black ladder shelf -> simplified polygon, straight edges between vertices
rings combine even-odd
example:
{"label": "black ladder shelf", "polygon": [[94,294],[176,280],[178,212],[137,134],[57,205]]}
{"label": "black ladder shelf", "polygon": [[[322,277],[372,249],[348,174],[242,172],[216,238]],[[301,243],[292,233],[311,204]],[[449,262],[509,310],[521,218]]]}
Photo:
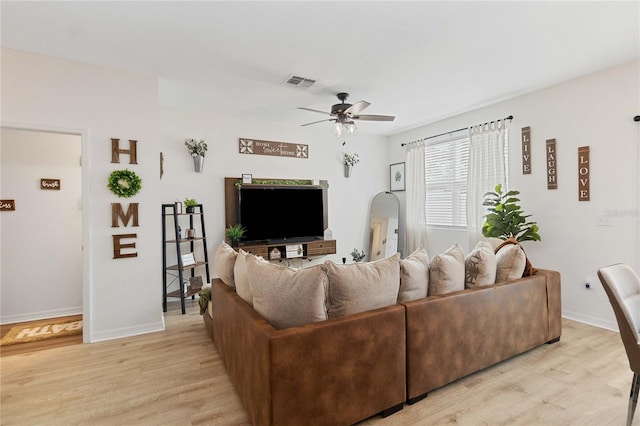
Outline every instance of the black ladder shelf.
{"label": "black ladder shelf", "polygon": [[[190,297],[194,298],[198,290],[185,290],[184,273],[189,270],[193,278],[195,275],[196,268],[204,266],[206,271],[206,283],[210,282],[210,276],[203,208],[202,204],[194,205],[194,211],[189,213],[182,213],[178,208],[178,203],[171,204],[162,204],[162,229],[163,251],[163,312],[167,312],[167,297],[176,297],[181,299],[181,304],[182,314],[186,314],[185,307],[185,298]],[[194,253],[195,244],[201,242],[203,245],[204,261],[197,261],[193,264],[185,266],[183,265],[182,250],[182,244],[189,243],[189,253]],[[201,236],[197,236],[192,238],[188,238],[180,234],[180,223],[179,218],[182,216],[188,216],[189,220],[189,229],[194,229],[194,216],[200,216],[200,230]],[[167,275],[176,273],[179,281],[179,289],[171,292],[167,292]],[[167,249],[168,245],[175,245],[177,265],[167,265]],[[173,231],[174,239],[168,239],[167,224],[167,216],[173,216]]]}

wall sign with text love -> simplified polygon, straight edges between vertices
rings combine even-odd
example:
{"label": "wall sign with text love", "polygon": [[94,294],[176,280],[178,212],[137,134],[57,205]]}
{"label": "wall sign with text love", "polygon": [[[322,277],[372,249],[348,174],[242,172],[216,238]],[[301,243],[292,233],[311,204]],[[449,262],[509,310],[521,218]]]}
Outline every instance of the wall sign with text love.
{"label": "wall sign with text love", "polygon": [[581,147],[578,147],[578,201],[590,201],[590,167],[589,150],[589,146],[585,146]]}

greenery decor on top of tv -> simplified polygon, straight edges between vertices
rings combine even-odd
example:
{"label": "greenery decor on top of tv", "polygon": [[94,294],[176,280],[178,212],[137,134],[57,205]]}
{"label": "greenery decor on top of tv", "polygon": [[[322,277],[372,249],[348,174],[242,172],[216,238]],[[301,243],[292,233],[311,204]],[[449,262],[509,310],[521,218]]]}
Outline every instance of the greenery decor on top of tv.
{"label": "greenery decor on top of tv", "polygon": [[512,237],[519,242],[526,241],[540,241],[541,237],[538,233],[539,229],[536,222],[526,220],[532,215],[526,215],[517,203],[521,200],[516,197],[520,192],[515,190],[502,193],[502,185],[498,184],[495,188],[495,192],[488,192],[484,194],[484,199],[483,206],[488,206],[489,213],[485,216],[485,221],[482,228],[482,234],[486,237],[492,237],[506,240]]}
{"label": "greenery decor on top of tv", "polygon": [[119,197],[128,198],[133,196],[138,193],[141,188],[141,180],[136,173],[127,169],[122,170],[116,170],[111,173],[108,180],[108,187],[111,191],[113,193]]}

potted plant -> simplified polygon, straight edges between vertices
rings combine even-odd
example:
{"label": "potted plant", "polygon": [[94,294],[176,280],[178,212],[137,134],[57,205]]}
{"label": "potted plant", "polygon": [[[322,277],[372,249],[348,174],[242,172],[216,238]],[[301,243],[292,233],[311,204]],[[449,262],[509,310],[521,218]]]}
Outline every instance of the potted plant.
{"label": "potted plant", "polygon": [[514,197],[520,193],[519,191],[509,191],[505,193],[502,192],[502,185],[498,184],[495,188],[495,192],[488,192],[484,194],[484,199],[483,206],[488,206],[489,213],[485,217],[485,221],[482,228],[482,234],[486,237],[492,237],[504,240],[513,239],[518,242],[527,241],[540,241],[541,237],[538,233],[539,228],[536,222],[526,220],[531,215],[525,215],[518,203],[521,199]]}
{"label": "potted plant", "polygon": [[364,251],[365,250],[360,251],[356,248],[355,247],[351,253],[351,257],[352,256],[354,262],[358,262],[362,261],[365,257],[366,255]]}
{"label": "potted plant", "polygon": [[208,147],[204,140],[197,141],[194,139],[186,139],[185,144],[187,148],[194,160],[194,165],[195,171],[199,173],[202,172],[204,157]]}
{"label": "potted plant", "polygon": [[241,224],[234,224],[236,225],[231,225],[225,230],[225,234],[226,238],[230,241],[232,247],[237,247],[246,230]]}
{"label": "potted plant", "polygon": [[188,198],[184,200],[184,204],[186,208],[186,213],[194,213],[195,211],[195,207],[197,204],[197,203],[196,199],[192,199]]}
{"label": "potted plant", "polygon": [[359,157],[357,153],[349,154],[344,152],[343,161],[345,177],[350,177],[351,171],[353,166],[359,162]]}

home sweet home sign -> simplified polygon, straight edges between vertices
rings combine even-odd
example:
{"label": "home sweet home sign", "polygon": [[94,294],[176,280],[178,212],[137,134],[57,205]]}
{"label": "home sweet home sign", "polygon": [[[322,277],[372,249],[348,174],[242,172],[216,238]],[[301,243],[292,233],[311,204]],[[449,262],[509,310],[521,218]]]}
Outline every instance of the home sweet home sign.
{"label": "home sweet home sign", "polygon": [[[136,244],[134,240],[138,237],[136,233],[124,233],[122,234],[112,234],[113,244],[113,259],[119,259],[133,257],[137,257],[139,253],[135,252]],[[138,214],[138,203],[130,203],[125,211],[121,203],[111,203],[112,209],[112,228],[120,227],[120,223],[126,228],[131,220],[132,222],[132,227],[139,227]],[[120,155],[123,154],[129,155],[129,164],[137,164],[137,140],[129,140],[129,149],[121,149],[119,145],[119,139],[112,138],[112,159],[111,163],[120,163]]]}
{"label": "home sweet home sign", "polygon": [[239,153],[244,154],[249,154],[273,156],[283,157],[304,158],[308,158],[309,154],[308,145],[304,144],[300,144],[281,142],[240,138],[239,141]]}

